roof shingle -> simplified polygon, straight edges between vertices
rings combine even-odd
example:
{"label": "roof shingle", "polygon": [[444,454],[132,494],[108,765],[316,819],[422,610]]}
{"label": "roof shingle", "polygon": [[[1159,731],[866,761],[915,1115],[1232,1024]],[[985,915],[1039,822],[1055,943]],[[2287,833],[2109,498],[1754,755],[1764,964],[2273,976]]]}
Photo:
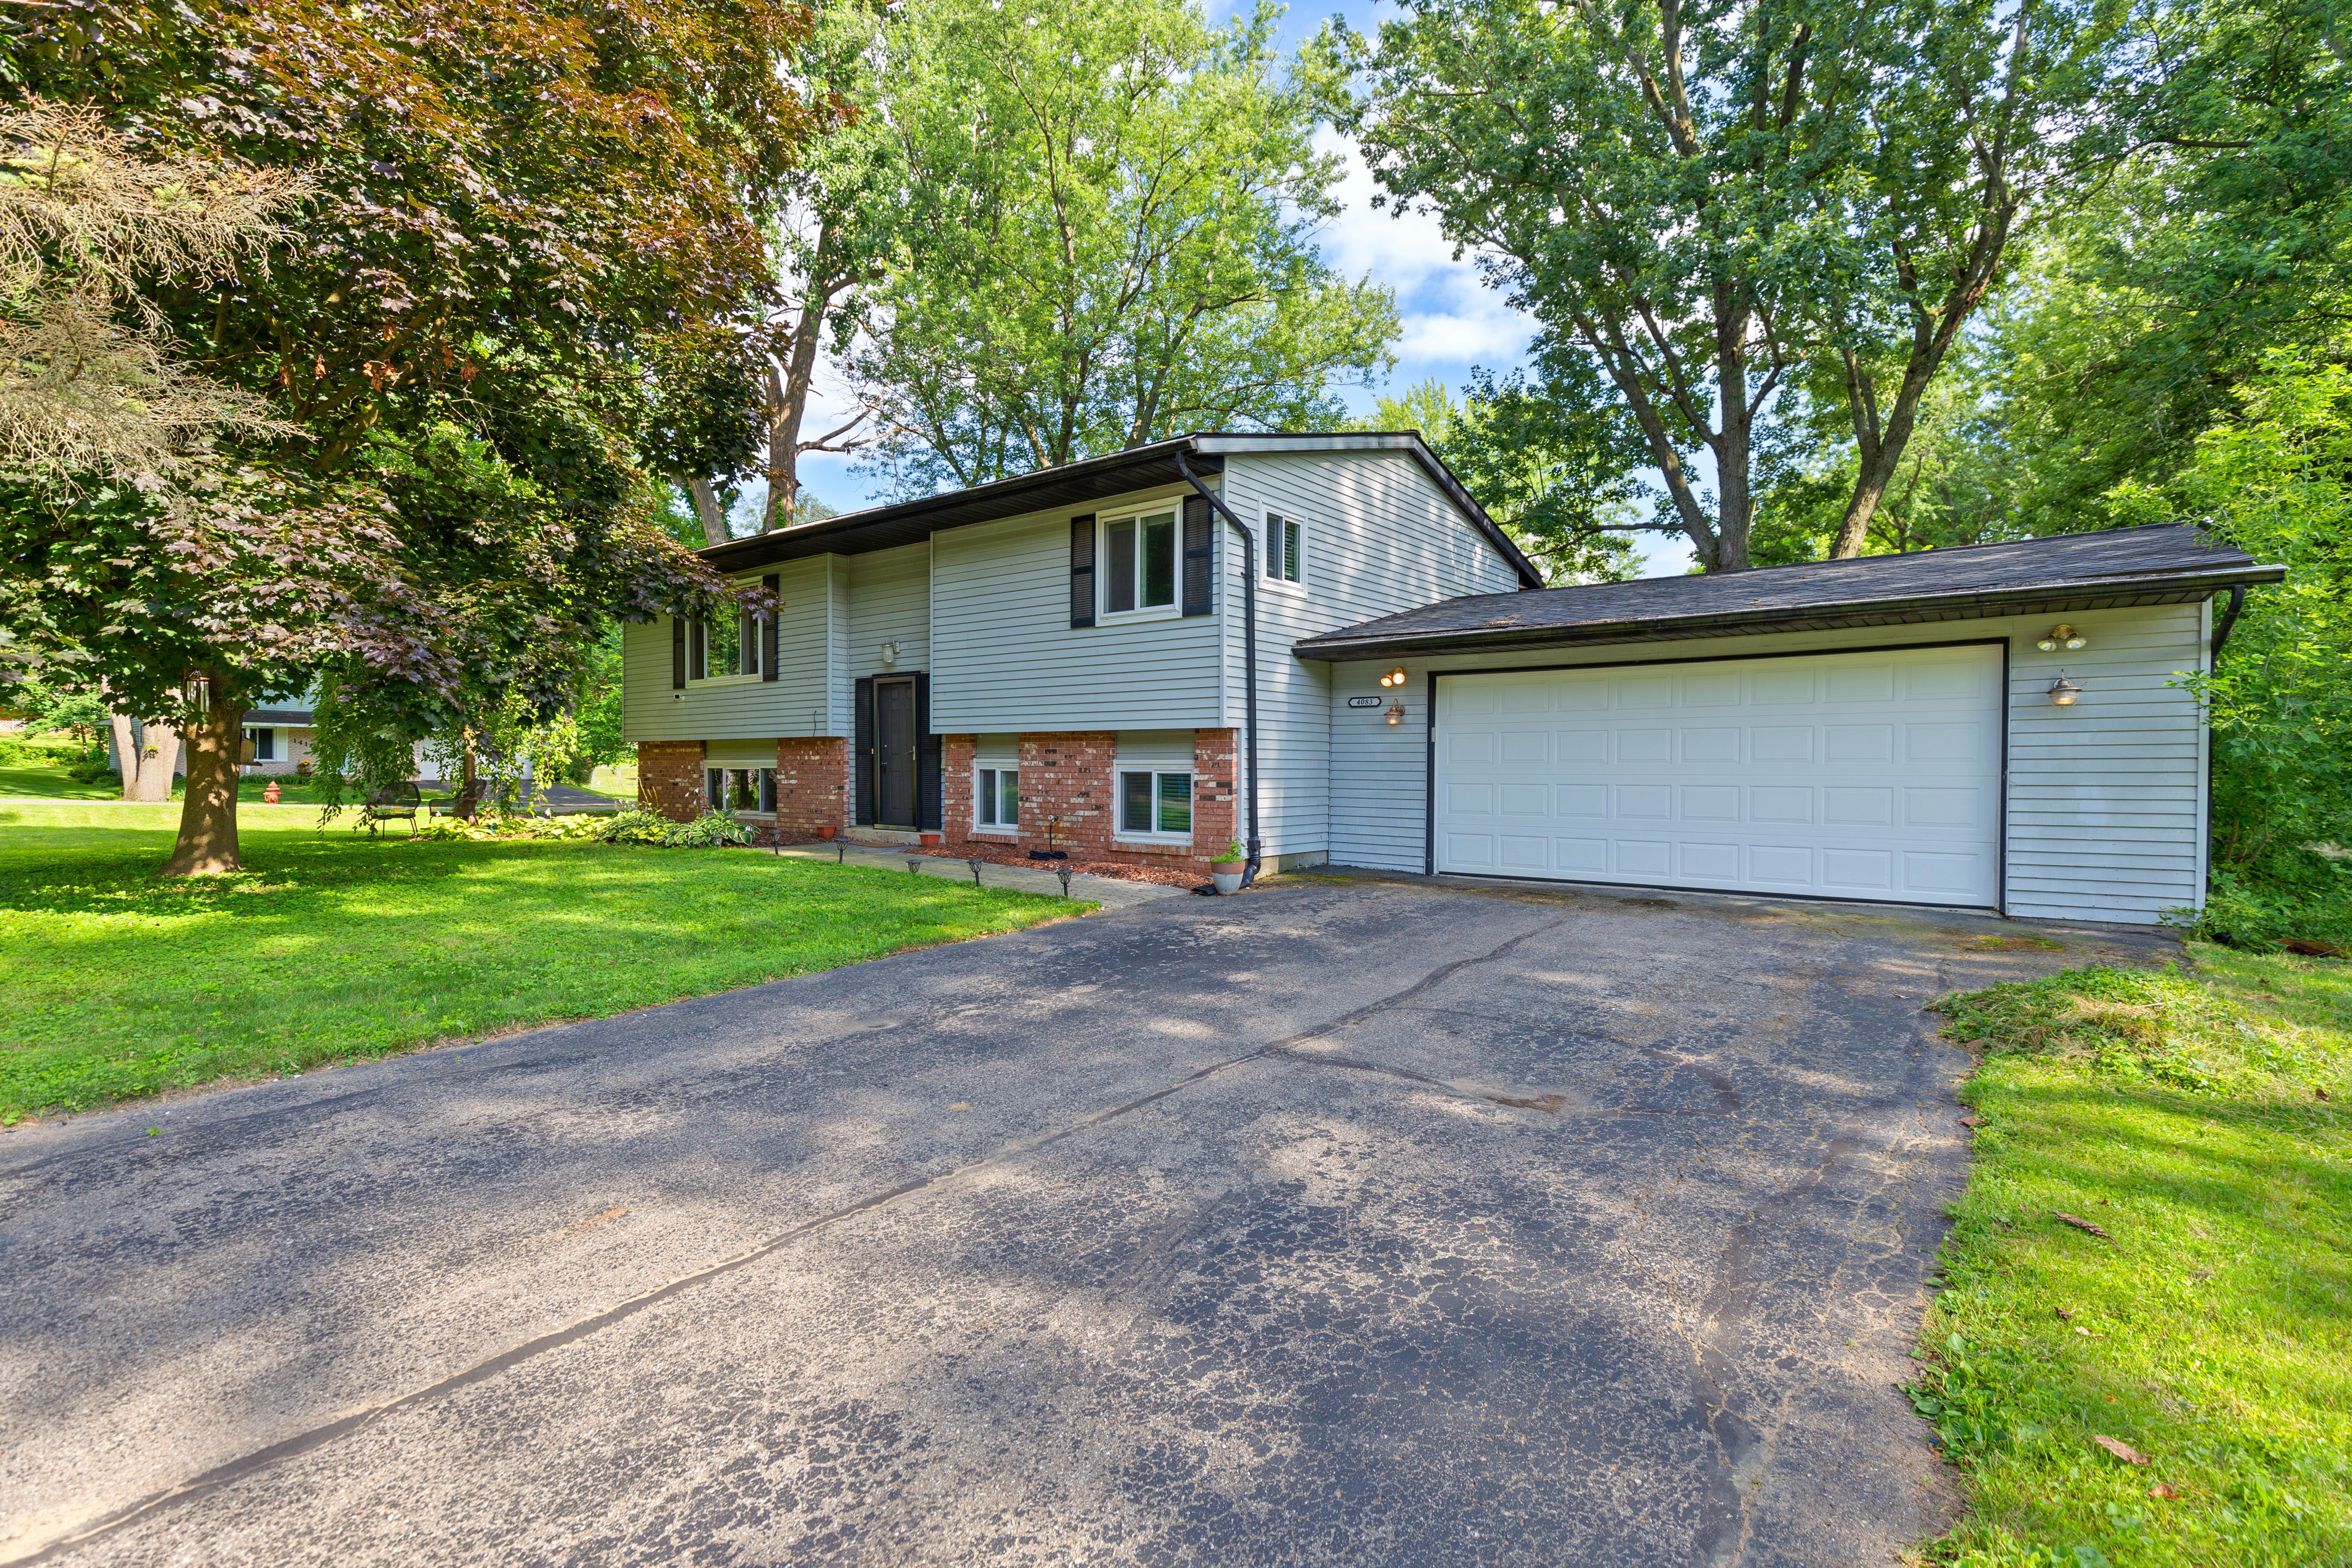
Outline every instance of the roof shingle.
{"label": "roof shingle", "polygon": [[2211,544],[2190,526],[2163,525],[1714,574],[1652,579],[1458,598],[1303,639],[1293,649],[1302,658],[1339,659],[1587,643],[1629,642],[1891,623],[2196,600],[2233,585],[2278,581],[2285,568],[2261,564],[2241,550]]}

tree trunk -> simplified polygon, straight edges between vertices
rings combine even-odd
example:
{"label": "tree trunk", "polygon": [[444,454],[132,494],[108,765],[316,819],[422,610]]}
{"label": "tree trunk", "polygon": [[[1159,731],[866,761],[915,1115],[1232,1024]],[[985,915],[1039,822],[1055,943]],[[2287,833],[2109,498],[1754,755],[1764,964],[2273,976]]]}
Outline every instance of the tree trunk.
{"label": "tree trunk", "polygon": [[[244,709],[240,702],[225,697],[215,701],[200,721],[187,731],[187,782],[177,843],[162,874],[171,877],[219,874],[241,869],[236,815]],[[168,762],[163,764],[168,784]]]}
{"label": "tree trunk", "polygon": [[451,806],[452,815],[469,823],[476,816],[481,788],[474,750],[472,731],[467,727],[463,733],[460,788]]}
{"label": "tree trunk", "polygon": [[705,532],[707,546],[727,543],[730,537],[725,516],[719,505],[714,487],[707,477],[693,477],[687,482],[696,514]]}
{"label": "tree trunk", "polygon": [[136,748],[137,772],[131,798],[142,802],[164,803],[171,800],[173,779],[181,764],[182,737],[177,727],[152,721],[144,724],[142,739]]}
{"label": "tree trunk", "polygon": [[127,801],[138,800],[137,784],[139,773],[139,753],[133,731],[133,722],[128,715],[114,712],[110,717],[121,787],[121,799]]}

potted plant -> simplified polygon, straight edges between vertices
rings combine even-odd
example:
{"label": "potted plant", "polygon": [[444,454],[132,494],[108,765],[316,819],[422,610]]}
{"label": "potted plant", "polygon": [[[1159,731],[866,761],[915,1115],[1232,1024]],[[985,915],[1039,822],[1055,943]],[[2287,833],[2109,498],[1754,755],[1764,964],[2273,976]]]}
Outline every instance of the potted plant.
{"label": "potted plant", "polygon": [[1236,839],[1230,841],[1224,857],[1212,862],[1211,869],[1212,881],[1218,894],[1226,896],[1240,891],[1245,869],[1245,851],[1241,841]]}

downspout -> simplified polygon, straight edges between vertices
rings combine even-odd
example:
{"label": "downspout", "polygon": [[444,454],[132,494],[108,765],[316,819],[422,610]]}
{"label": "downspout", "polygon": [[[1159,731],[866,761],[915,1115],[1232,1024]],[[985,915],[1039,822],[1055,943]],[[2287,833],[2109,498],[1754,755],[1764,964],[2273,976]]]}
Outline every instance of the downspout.
{"label": "downspout", "polygon": [[2246,589],[2242,583],[2231,587],[2229,603],[2214,631],[2210,643],[2210,654],[2216,664],[2236,621],[2242,612],[2245,601]]}
{"label": "downspout", "polygon": [[1253,883],[1261,865],[1261,849],[1258,782],[1257,646],[1255,585],[1257,563],[1254,534],[1215,494],[1208,490],[1192,472],[1180,449],[1174,455],[1176,465],[1186,481],[1242,538],[1244,549],[1242,575],[1244,595],[1245,669],[1245,750],[1248,773],[1246,861],[1242,885],[1245,888]]}

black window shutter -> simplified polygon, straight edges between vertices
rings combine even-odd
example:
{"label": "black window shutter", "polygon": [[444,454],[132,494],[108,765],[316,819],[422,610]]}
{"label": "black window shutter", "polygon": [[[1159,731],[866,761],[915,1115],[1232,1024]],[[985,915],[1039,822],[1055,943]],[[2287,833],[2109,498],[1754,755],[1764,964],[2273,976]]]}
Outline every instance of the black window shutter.
{"label": "black window shutter", "polygon": [[761,633],[761,654],[762,680],[772,683],[780,679],[778,671],[781,610],[781,578],[779,574],[768,574],[762,577],[762,586],[770,597],[777,601],[777,609],[768,616],[762,624]]}
{"label": "black window shutter", "polygon": [[877,776],[875,703],[874,678],[857,677],[855,687],[854,749],[855,753],[855,819],[857,825],[871,826],[877,822]]}
{"label": "black window shutter", "polygon": [[1182,613],[1187,616],[1209,614],[1213,607],[1213,517],[1208,499],[1196,495],[1186,498],[1183,510],[1183,545]]}
{"label": "black window shutter", "polygon": [[1096,542],[1095,516],[1087,515],[1071,519],[1071,576],[1070,624],[1074,629],[1095,625],[1097,599],[1095,582]]}
{"label": "black window shutter", "polygon": [[682,690],[687,683],[687,623],[683,617],[673,616],[672,685],[674,690]]}
{"label": "black window shutter", "polygon": [[913,677],[918,752],[918,777],[917,825],[919,830],[940,831],[943,827],[942,789],[943,779],[943,750],[941,737],[931,733],[929,707],[929,680],[926,673],[916,673]]}

